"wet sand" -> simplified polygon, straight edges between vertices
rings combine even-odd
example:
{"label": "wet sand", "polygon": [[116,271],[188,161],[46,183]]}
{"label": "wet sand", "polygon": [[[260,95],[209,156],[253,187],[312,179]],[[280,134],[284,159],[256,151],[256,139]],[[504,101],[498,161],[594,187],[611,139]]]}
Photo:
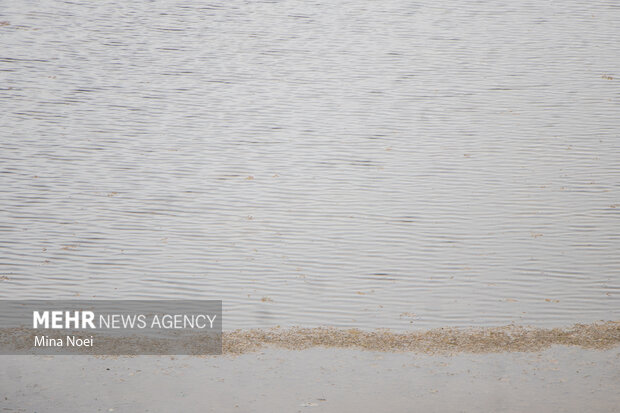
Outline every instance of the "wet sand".
{"label": "wet sand", "polygon": [[620,403],[620,349],[593,350],[564,346],[553,346],[543,351],[484,354],[460,353],[449,355],[363,351],[353,349],[313,348],[300,351],[273,349],[248,354],[204,357],[141,356],[137,357],[43,356],[2,356],[0,373],[1,407],[8,412],[55,412],[78,411],[105,412],[236,412],[412,412],[466,412],[489,411],[525,412],[534,411],[557,412],[613,412]]}
{"label": "wet sand", "polygon": [[620,403],[620,322],[603,322],[560,329],[542,329],[513,326],[476,329],[447,328],[407,333],[394,333],[386,330],[370,331],[316,328],[225,331],[223,338],[223,356],[0,356],[1,411],[30,412],[99,411],[104,412],[215,412],[238,411],[403,412],[418,411],[441,412],[500,411],[515,412],[538,411],[552,412],[615,411]]}

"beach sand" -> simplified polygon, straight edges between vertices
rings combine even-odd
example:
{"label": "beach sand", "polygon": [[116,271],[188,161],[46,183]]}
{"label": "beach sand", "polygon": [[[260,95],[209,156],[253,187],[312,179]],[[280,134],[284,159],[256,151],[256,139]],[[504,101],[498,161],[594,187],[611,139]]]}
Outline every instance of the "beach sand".
{"label": "beach sand", "polygon": [[555,412],[615,412],[620,404],[620,346],[604,350],[571,346],[554,345],[544,350],[523,352],[511,351],[492,353],[454,352],[450,354],[372,351],[349,348],[312,347],[301,350],[288,350],[268,346],[253,352],[215,356],[139,356],[135,357],[89,356],[1,356],[0,382],[2,411],[13,412],[229,412],[468,412],[491,411],[524,412],[536,411]]}

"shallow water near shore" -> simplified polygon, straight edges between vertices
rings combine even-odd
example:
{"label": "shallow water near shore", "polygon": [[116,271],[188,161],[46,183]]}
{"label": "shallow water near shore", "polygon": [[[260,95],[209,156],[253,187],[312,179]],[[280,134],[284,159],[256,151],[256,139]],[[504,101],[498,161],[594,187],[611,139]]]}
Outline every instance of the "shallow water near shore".
{"label": "shallow water near shore", "polygon": [[619,8],[612,2],[543,4],[533,1],[456,4],[451,1],[413,3],[392,0],[377,2],[230,1],[211,5],[200,2],[43,2],[4,1],[0,6],[0,114],[0,298],[207,298],[224,300],[224,329],[301,325],[404,330],[456,326],[496,326],[511,323],[547,327],[620,319],[620,144]]}

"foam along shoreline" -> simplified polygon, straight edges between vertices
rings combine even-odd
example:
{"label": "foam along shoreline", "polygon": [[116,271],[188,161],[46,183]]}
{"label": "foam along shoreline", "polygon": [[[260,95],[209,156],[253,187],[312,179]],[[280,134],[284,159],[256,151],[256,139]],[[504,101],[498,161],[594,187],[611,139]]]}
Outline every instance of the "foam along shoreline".
{"label": "foam along shoreline", "polygon": [[397,333],[386,330],[364,331],[356,329],[318,328],[307,328],[238,330],[223,333],[223,354],[240,354],[257,351],[267,347],[273,347],[291,350],[301,350],[316,347],[347,348],[384,352],[414,352],[432,354],[471,353],[532,352],[543,350],[555,345],[576,346],[587,349],[605,350],[620,345],[620,320],[588,324],[576,324],[567,328],[544,329],[512,325],[496,327],[460,329],[454,328],[443,328],[405,333]]}

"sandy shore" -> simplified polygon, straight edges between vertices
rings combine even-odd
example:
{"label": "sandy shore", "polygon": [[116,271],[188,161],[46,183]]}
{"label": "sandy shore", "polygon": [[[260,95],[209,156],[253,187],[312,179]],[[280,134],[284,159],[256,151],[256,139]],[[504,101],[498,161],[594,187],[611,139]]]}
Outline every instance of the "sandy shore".
{"label": "sandy shore", "polygon": [[201,357],[145,356],[133,357],[53,356],[0,356],[1,411],[14,412],[308,412],[468,412],[491,411],[524,412],[614,412],[620,404],[620,348],[596,350],[564,346],[553,346],[543,351],[483,354],[459,353],[449,355],[366,351],[338,348],[313,348],[297,351],[272,348],[248,354]]}
{"label": "sandy shore", "polygon": [[473,329],[443,328],[418,332],[396,333],[385,330],[365,331],[352,329],[310,328],[241,330],[223,333],[223,356],[0,356],[1,411],[30,412],[168,412],[173,411],[196,412],[311,412],[408,412],[413,410],[435,412],[473,411],[612,412],[620,405],[620,322],[602,322],[593,324],[578,324],[564,329],[543,329],[514,326]]}

